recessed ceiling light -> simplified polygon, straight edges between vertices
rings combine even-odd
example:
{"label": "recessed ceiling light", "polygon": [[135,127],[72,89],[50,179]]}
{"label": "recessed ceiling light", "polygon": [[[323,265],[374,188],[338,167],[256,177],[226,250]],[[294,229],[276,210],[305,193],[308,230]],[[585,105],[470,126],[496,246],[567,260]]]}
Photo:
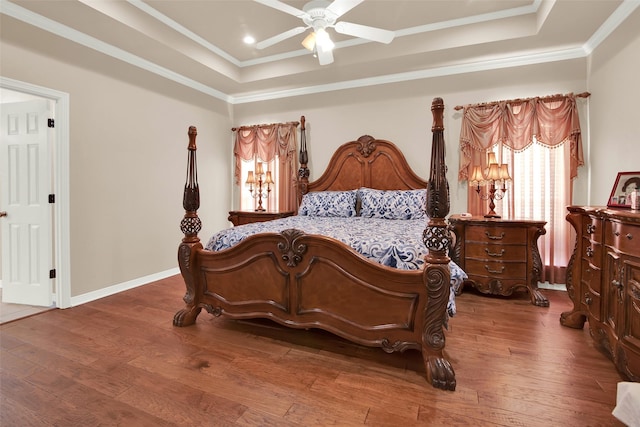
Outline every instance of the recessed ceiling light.
{"label": "recessed ceiling light", "polygon": [[255,38],[249,35],[246,35],[243,40],[245,44],[254,44],[255,42]]}

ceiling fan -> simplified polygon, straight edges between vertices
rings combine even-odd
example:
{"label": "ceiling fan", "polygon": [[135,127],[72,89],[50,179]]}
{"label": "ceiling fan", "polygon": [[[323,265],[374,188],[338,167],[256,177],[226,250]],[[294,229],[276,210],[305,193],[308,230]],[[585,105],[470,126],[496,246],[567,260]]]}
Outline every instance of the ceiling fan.
{"label": "ceiling fan", "polygon": [[301,19],[305,25],[294,28],[257,43],[255,48],[263,49],[302,33],[309,28],[314,29],[302,42],[303,46],[317,55],[320,64],[325,65],[333,62],[332,50],[334,45],[326,29],[333,28],[338,33],[387,44],[391,42],[395,36],[395,32],[378,28],[342,21],[337,22],[338,18],[365,0],[335,0],[331,2],[324,0],[313,0],[306,4],[301,10],[277,0],[254,0],[257,2],[297,17]]}

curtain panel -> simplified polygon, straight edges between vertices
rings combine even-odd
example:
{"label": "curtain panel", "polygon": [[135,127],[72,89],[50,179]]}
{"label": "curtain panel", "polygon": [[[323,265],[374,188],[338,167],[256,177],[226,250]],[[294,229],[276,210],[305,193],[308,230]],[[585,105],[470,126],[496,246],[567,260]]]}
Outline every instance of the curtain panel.
{"label": "curtain panel", "polygon": [[279,193],[278,211],[297,210],[297,137],[296,133],[298,122],[290,122],[265,125],[244,126],[233,130],[235,134],[234,151],[235,165],[234,176],[236,185],[242,185],[241,168],[241,160],[249,161],[257,157],[264,162],[271,162],[277,157],[279,161],[280,171],[279,176],[275,178]]}

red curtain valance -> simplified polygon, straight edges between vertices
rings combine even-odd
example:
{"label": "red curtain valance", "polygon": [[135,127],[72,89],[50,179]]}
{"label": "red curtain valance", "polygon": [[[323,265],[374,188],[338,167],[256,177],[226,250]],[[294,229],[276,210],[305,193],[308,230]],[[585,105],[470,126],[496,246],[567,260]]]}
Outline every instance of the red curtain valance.
{"label": "red curtain valance", "polygon": [[[474,165],[486,166],[486,153],[489,148],[498,144],[508,147],[514,151],[523,151],[535,141],[549,147],[555,147],[567,141],[571,144],[570,149],[571,180],[577,176],[577,168],[584,164],[579,118],[575,100],[576,95],[568,94],[509,101],[503,101],[458,107],[463,109],[463,116],[460,139],[461,156],[459,174],[459,180],[468,180]],[[589,94],[580,94],[576,96],[586,97]]]}

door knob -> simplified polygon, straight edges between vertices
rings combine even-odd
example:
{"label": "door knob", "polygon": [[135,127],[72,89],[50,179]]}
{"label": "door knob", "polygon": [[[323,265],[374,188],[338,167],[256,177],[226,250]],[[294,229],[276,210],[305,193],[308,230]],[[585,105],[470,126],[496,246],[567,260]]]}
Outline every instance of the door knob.
{"label": "door knob", "polygon": [[5,211],[0,211],[0,217],[4,217],[7,216],[7,212]]}

